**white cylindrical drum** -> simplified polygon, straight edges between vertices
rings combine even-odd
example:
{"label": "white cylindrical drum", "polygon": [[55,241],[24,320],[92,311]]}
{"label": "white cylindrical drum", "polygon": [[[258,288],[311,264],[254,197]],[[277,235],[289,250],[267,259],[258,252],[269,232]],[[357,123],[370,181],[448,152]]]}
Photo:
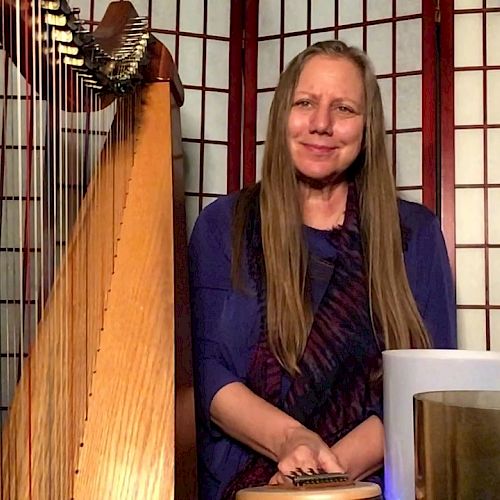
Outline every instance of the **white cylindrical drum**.
{"label": "white cylindrical drum", "polygon": [[305,500],[378,500],[382,499],[380,487],[374,483],[364,482],[358,482],[354,484],[343,486],[316,486],[294,487],[267,486],[244,489],[238,492],[236,496],[236,500],[292,500],[296,499]]}
{"label": "white cylindrical drum", "polygon": [[433,391],[464,390],[500,390],[500,353],[481,351],[451,350],[397,350],[383,352],[384,391],[385,465],[385,489],[384,493],[386,500],[415,500],[415,482],[413,397],[417,393]]}

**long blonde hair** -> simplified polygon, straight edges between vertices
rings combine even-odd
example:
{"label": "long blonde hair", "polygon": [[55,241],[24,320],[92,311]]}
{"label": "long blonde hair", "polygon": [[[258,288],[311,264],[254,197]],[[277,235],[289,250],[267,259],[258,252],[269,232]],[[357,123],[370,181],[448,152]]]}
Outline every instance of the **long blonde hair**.
{"label": "long blonde hair", "polygon": [[[266,275],[267,329],[270,348],[284,368],[291,374],[298,373],[298,361],[303,354],[313,319],[311,306],[306,287],[308,252],[303,238],[302,221],[295,170],[290,157],[287,144],[287,124],[295,89],[305,63],[317,54],[350,60],[358,67],[364,80],[366,111],[363,147],[358,160],[364,160],[362,165],[353,173],[359,195],[360,221],[372,324],[377,326],[385,341],[386,348],[429,348],[430,341],[409,286],[403,258],[400,224],[394,180],[390,169],[386,151],[384,117],[379,87],[370,62],[365,53],[340,41],[334,40],[316,43],[295,57],[281,75],[270,110],[263,164],[260,197],[261,232]],[[240,240],[247,217],[244,208],[236,212],[233,242],[233,280],[242,254]]]}

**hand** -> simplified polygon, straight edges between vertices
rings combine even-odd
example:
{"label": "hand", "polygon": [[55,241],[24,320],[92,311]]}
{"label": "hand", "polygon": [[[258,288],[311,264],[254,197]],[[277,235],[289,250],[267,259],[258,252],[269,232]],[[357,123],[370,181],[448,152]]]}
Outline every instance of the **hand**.
{"label": "hand", "polygon": [[271,485],[277,486],[278,485],[287,486],[291,486],[292,484],[292,480],[280,472],[278,470],[273,476],[270,480],[268,484]]}
{"label": "hand", "polygon": [[[302,427],[295,427],[287,431],[285,439],[280,448],[278,455],[278,471],[283,476],[288,476],[297,469],[317,471],[321,469],[327,472],[345,472],[337,457],[319,435],[301,426]],[[282,484],[283,478],[275,474],[272,480],[278,481],[278,484]]]}

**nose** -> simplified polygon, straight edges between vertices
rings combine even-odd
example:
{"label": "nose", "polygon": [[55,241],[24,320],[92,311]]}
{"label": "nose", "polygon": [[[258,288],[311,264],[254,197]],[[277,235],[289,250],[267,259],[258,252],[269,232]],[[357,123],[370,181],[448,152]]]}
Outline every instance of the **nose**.
{"label": "nose", "polygon": [[310,133],[333,135],[334,118],[330,106],[321,104],[316,107],[314,111],[310,116]]}

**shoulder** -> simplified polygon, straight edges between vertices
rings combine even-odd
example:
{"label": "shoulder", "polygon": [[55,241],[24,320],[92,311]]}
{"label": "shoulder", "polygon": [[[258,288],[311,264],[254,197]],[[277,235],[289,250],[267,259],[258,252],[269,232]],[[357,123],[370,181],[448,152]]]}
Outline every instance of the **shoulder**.
{"label": "shoulder", "polygon": [[424,251],[428,248],[431,252],[437,240],[442,241],[442,236],[439,219],[431,210],[421,204],[404,200],[398,199],[399,214],[405,252],[410,248],[418,247],[420,251]]}
{"label": "shoulder", "polygon": [[400,199],[398,199],[398,205],[401,225],[412,233],[412,234],[417,233],[435,226],[439,226],[439,222],[435,214],[426,207],[421,204]]}
{"label": "shoulder", "polygon": [[190,240],[190,245],[199,245],[203,246],[210,243],[215,240],[220,241],[222,239],[230,238],[234,208],[240,192],[222,196],[218,198],[203,209],[199,215],[194,225]]}
{"label": "shoulder", "polygon": [[198,231],[202,229],[208,231],[212,230],[219,232],[231,226],[235,204],[241,192],[233,193],[218,198],[203,209],[197,219],[193,232],[196,230]]}

